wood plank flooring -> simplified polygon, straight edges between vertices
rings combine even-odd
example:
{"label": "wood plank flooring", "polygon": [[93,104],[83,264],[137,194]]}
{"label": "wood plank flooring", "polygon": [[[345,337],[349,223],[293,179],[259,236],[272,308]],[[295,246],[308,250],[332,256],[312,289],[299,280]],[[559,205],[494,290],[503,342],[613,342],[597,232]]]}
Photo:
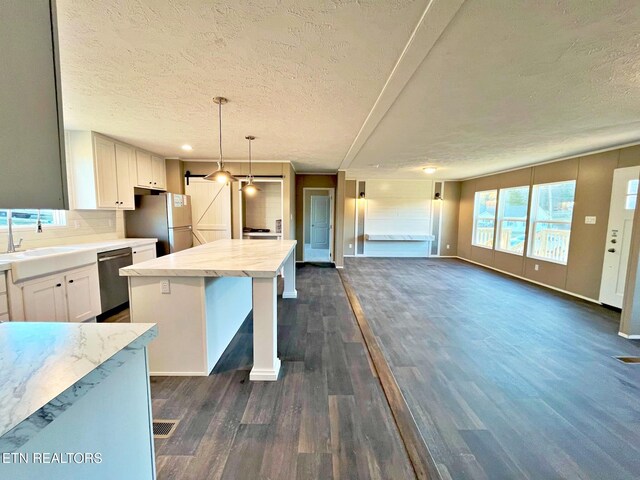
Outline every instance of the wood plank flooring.
{"label": "wood plank flooring", "polygon": [[152,377],[151,390],[154,418],[181,420],[171,438],[155,440],[158,474],[159,479],[387,479],[410,479],[415,477],[379,382],[373,371],[360,333],[336,270],[308,266],[297,269],[298,300],[278,300],[278,322],[279,356],[283,363],[279,382],[250,382],[248,377],[252,362],[252,326],[250,317],[243,325],[211,375],[207,377]]}
{"label": "wood plank flooring", "polygon": [[346,259],[344,274],[348,277],[443,477],[457,479],[640,479],[640,366],[626,365],[614,359],[613,355],[640,356],[640,344],[617,336],[619,313],[457,260],[441,259]]}

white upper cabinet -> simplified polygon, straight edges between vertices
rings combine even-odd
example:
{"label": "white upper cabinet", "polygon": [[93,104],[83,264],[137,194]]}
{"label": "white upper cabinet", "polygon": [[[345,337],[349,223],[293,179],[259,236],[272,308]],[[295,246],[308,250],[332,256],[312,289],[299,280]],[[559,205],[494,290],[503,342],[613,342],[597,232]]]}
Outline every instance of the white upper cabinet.
{"label": "white upper cabinet", "polygon": [[0,208],[36,208],[63,209],[67,207],[67,198],[64,156],[62,109],[58,54],[55,1],[45,0],[29,0],[25,1],[0,1],[1,42],[0,55],[1,82],[0,97],[0,156],[2,164],[0,176]]}
{"label": "white upper cabinet", "polygon": [[136,186],[143,188],[153,188],[153,174],[151,154],[137,149],[135,153],[136,159],[136,165],[137,177]]}
{"label": "white upper cabinet", "polygon": [[136,150],[136,170],[137,174],[136,187],[143,188],[158,190],[166,190],[166,166],[165,159],[141,150]]}
{"label": "white upper cabinet", "polygon": [[151,157],[152,161],[153,189],[166,190],[166,164],[165,159],[154,155]]}
{"label": "white upper cabinet", "polygon": [[115,153],[117,176],[119,208],[124,209],[135,209],[133,184],[135,184],[135,153],[132,147],[117,143],[115,146]]}
{"label": "white upper cabinet", "polygon": [[117,142],[94,132],[82,131],[68,131],[65,133],[67,152],[67,166],[70,200],[70,208],[75,209],[134,209],[134,183],[132,173],[135,167],[134,148]]}

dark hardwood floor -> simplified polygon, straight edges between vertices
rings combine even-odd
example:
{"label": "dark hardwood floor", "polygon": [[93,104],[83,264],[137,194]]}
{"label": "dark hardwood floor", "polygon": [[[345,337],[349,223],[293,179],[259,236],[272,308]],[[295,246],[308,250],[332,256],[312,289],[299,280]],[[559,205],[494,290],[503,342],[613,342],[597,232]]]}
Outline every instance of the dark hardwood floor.
{"label": "dark hardwood floor", "polygon": [[344,272],[354,289],[443,478],[464,479],[635,479],[640,478],[640,365],[625,365],[611,357],[615,355],[640,356],[640,344],[617,336],[619,313],[457,260],[439,259],[347,259]]}
{"label": "dark hardwood floor", "polygon": [[378,380],[374,375],[363,341],[336,270],[308,266],[297,269],[298,300],[278,300],[278,323],[279,355],[283,363],[279,382],[250,382],[248,377],[252,362],[252,326],[250,317],[234,339],[211,375],[207,377],[153,377],[151,385],[154,418],[180,420],[175,432],[169,439],[155,439],[158,479],[339,479],[411,479],[414,474]]}

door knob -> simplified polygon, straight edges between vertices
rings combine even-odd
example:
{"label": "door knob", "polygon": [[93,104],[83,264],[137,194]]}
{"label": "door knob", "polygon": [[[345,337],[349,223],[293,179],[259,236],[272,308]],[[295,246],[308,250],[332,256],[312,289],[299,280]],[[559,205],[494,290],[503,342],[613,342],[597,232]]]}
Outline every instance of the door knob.
{"label": "door knob", "polygon": [[614,248],[610,248],[609,247],[608,252],[613,253],[615,253],[616,250]]}

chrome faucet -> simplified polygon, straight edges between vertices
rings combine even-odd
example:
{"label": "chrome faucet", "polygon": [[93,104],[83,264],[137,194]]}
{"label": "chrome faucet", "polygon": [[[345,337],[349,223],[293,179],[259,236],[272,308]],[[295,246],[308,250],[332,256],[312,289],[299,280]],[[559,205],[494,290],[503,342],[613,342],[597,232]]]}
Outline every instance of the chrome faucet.
{"label": "chrome faucet", "polygon": [[12,225],[12,213],[10,209],[7,212],[8,237],[8,242],[7,253],[13,253],[17,251],[17,250],[22,244],[23,239],[21,237],[17,244],[14,243]]}

